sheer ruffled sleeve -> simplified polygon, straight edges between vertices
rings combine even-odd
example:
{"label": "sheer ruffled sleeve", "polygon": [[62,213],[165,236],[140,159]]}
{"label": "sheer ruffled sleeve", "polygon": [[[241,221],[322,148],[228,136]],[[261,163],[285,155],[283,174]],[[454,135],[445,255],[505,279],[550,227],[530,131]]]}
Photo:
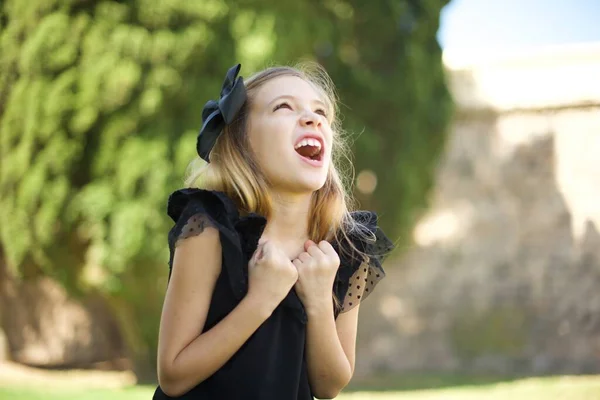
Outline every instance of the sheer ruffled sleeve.
{"label": "sheer ruffled sleeve", "polygon": [[346,234],[351,244],[347,240],[340,248],[340,268],[337,275],[334,290],[340,304],[340,313],[349,311],[366,299],[374,290],[376,286],[386,275],[382,265],[386,257],[393,250],[394,245],[377,225],[377,217],[375,213],[364,211],[352,212],[352,216],[359,224],[359,229]]}
{"label": "sheer ruffled sleeve", "polygon": [[215,228],[215,225],[208,216],[200,212],[191,216],[186,220],[185,225],[174,234],[174,246],[176,247],[181,241],[190,237],[196,236],[203,232],[206,228],[211,227]]}
{"label": "sheer ruffled sleeve", "polygon": [[176,192],[169,198],[168,209],[168,214],[174,220],[175,224],[169,233],[169,244],[171,248],[175,248],[182,241],[190,237],[198,235],[204,231],[207,227],[217,227],[213,217],[208,214],[203,199],[198,196],[181,196],[180,192]]}
{"label": "sheer ruffled sleeve", "polygon": [[228,211],[224,202],[217,192],[195,189],[182,189],[172,193],[168,200],[167,213],[175,223],[169,234],[169,245],[174,248],[184,239],[200,234],[208,227],[216,228],[220,230],[227,227],[223,226],[228,224]]}
{"label": "sheer ruffled sleeve", "polygon": [[240,239],[235,227],[239,215],[235,204],[222,192],[190,188],[178,190],[172,193],[168,200],[167,213],[175,223],[168,235],[168,240],[170,251],[169,268],[173,269],[173,259],[176,246],[187,238],[200,234],[208,227],[213,227],[219,231],[223,255],[224,265],[232,290],[237,297],[241,298],[245,292],[245,277],[243,271],[243,254]]}

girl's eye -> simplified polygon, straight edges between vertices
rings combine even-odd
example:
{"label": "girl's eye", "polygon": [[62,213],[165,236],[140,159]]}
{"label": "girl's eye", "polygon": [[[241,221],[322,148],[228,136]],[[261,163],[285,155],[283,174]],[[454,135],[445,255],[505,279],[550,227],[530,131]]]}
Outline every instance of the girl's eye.
{"label": "girl's eye", "polygon": [[[285,108],[292,110],[292,107],[286,102],[284,102],[279,104],[274,107],[273,111],[277,111],[278,109]],[[327,118],[327,113],[324,109],[320,108],[316,110],[315,109],[315,113],[319,114],[326,118]]]}
{"label": "girl's eye", "polygon": [[291,110],[292,109],[290,105],[288,103],[284,102],[285,103],[281,103],[276,106],[275,107],[273,111],[275,111],[281,108],[287,108]]}

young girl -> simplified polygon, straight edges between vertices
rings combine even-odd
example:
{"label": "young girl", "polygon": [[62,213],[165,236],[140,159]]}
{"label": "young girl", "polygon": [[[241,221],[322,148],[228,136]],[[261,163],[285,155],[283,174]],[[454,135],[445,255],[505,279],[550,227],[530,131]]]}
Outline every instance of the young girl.
{"label": "young girl", "polygon": [[314,75],[289,67],[269,68],[252,76],[246,83],[239,76],[240,64],[228,70],[219,101],[208,101],[202,113],[203,123],[197,142],[197,152],[207,163],[186,184],[197,187],[175,191],[168,200],[168,214],[176,222],[169,234],[170,258],[170,275],[160,326],[158,353],[159,385],[153,399],[296,400],[335,397],[350,381],[354,371],[358,305],[385,275],[380,263],[393,246],[377,226],[376,215],[371,212],[349,212],[347,196],[333,161],[340,144],[334,98],[326,73]]}

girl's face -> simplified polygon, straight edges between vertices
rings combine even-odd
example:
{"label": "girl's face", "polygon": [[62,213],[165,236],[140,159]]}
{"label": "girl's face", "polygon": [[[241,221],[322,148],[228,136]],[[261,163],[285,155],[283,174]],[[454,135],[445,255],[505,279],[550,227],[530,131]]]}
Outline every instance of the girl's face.
{"label": "girl's face", "polygon": [[256,157],[256,161],[271,185],[271,189],[279,192],[298,193],[314,192],[322,187],[326,180],[331,160],[332,132],[328,118],[328,110],[320,95],[311,84],[300,78],[292,76],[282,76],[271,80],[260,87],[254,97],[250,111],[248,132],[250,145]]}

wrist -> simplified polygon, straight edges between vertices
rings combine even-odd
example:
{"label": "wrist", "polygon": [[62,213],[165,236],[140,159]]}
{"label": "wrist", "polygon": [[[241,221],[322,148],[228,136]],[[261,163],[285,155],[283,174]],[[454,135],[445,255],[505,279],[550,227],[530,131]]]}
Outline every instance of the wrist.
{"label": "wrist", "polygon": [[269,318],[277,306],[268,301],[258,296],[247,294],[242,300],[240,304],[244,304],[247,309],[251,312],[255,313],[265,320]]}
{"label": "wrist", "polygon": [[333,314],[333,300],[331,296],[324,298],[316,299],[306,304],[304,304],[305,310],[309,317],[315,317],[324,315]]}

